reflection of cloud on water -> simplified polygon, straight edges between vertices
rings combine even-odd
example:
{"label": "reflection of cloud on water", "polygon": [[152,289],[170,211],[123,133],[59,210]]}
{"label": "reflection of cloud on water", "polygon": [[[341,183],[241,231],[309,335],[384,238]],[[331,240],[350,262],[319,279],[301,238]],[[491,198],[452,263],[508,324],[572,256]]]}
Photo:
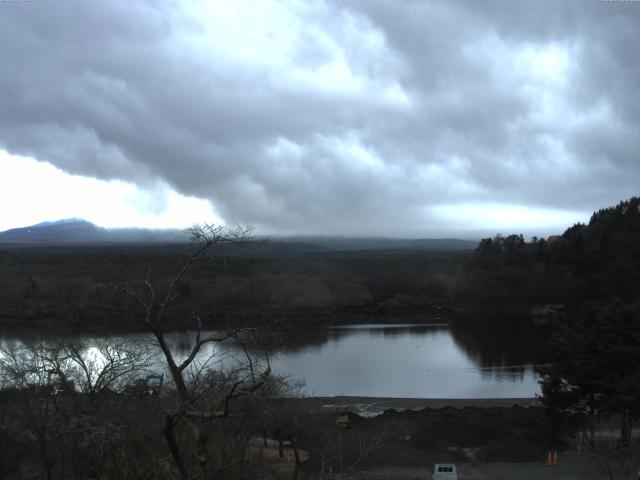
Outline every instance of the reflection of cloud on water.
{"label": "reflection of cloud on water", "polygon": [[[448,327],[399,326],[395,325],[386,327],[364,325],[312,333],[314,340],[326,339],[311,346],[307,339],[301,339],[302,346],[283,355],[274,364],[275,368],[307,380],[307,393],[321,395],[348,395],[469,398],[478,397],[532,397],[538,390],[537,379],[532,369],[519,372],[515,369],[493,372],[480,368],[455,341]],[[390,328],[399,334],[385,335],[385,328]]]}
{"label": "reflection of cloud on water", "polygon": [[[495,336],[479,336],[441,324],[422,325],[410,324],[368,325],[348,325],[329,328],[310,328],[273,333],[272,364],[274,373],[306,380],[306,393],[325,396],[336,395],[363,395],[385,397],[445,398],[485,398],[530,397],[539,391],[530,352],[517,345],[496,341]],[[213,357],[213,368],[232,368],[234,363],[242,361],[244,353],[231,342],[213,343],[204,346],[200,355],[204,359]],[[195,336],[194,331],[168,334],[167,342],[179,361],[187,357]],[[162,354],[155,339],[149,334],[136,334],[119,337],[138,342],[161,359]],[[263,345],[253,345],[252,352],[259,353]],[[202,335],[216,334],[210,331]]]}

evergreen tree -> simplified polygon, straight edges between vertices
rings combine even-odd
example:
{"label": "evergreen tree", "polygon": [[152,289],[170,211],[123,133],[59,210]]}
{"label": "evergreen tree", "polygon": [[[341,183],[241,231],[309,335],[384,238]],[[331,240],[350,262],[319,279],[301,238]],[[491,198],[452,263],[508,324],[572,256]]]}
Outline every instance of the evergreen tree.
{"label": "evergreen tree", "polygon": [[552,419],[568,422],[589,420],[592,425],[595,416],[619,415],[621,419],[621,441],[629,442],[631,422],[640,414],[640,373],[637,368],[640,363],[640,313],[638,308],[617,303],[603,307],[587,309],[577,320],[559,325],[552,339],[557,362],[552,366],[540,369],[543,376],[541,381],[542,393],[541,399]]}

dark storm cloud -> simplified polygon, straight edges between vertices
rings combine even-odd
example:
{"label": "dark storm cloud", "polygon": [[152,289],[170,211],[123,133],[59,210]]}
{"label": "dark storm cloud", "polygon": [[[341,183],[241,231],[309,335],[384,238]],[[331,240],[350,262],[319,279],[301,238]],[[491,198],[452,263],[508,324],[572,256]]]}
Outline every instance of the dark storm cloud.
{"label": "dark storm cloud", "polygon": [[587,212],[636,193],[640,180],[640,96],[640,68],[634,46],[640,45],[640,3],[628,2],[574,1],[558,2],[491,1],[431,2],[361,0],[345,2],[223,2],[205,9],[200,3],[35,2],[0,5],[1,74],[0,79],[0,147],[52,163],[70,173],[127,180],[145,186],[161,180],[182,193],[208,198],[224,218],[291,232],[439,234],[464,230],[464,226],[438,216],[437,206],[481,202]]}

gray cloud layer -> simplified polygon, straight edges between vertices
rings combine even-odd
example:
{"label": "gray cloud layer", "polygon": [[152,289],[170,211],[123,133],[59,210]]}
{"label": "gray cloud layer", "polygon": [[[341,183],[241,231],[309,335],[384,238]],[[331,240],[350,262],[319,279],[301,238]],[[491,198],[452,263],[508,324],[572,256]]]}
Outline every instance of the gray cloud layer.
{"label": "gray cloud layer", "polygon": [[143,186],[162,180],[183,193],[208,198],[226,220],[252,223],[281,232],[433,235],[462,232],[466,226],[437,216],[438,205],[485,203],[587,212],[637,193],[640,182],[640,64],[636,48],[640,43],[640,2],[564,1],[354,1],[222,2],[203,11],[197,2],[34,2],[0,4],[0,147],[48,161],[70,173],[131,181]]}

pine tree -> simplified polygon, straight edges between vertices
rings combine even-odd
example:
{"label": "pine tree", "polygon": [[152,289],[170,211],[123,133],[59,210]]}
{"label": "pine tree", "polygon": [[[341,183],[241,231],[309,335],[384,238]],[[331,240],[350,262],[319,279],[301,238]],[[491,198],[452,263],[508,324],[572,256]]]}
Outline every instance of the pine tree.
{"label": "pine tree", "polygon": [[552,341],[555,350],[556,362],[553,366],[539,369],[543,376],[541,383],[543,404],[556,424],[582,422],[592,425],[595,416],[619,415],[621,419],[621,442],[629,442],[632,421],[640,415],[640,373],[637,368],[640,363],[640,313],[637,308],[615,303],[607,306],[588,310],[575,321],[566,323],[558,327]]}

